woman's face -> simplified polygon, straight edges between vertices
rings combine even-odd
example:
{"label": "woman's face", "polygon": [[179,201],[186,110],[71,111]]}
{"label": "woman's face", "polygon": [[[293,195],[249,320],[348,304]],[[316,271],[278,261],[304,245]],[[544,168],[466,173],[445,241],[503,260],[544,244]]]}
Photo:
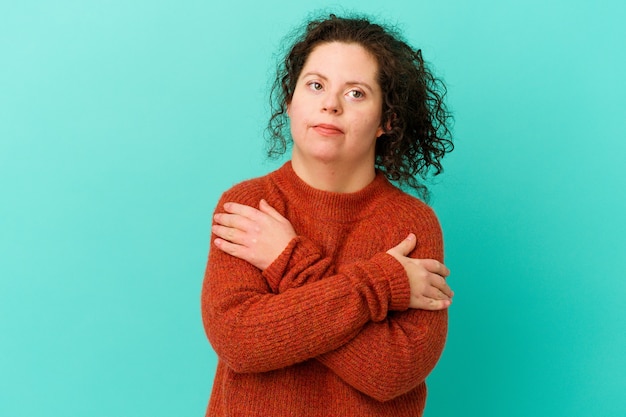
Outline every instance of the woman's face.
{"label": "woman's face", "polygon": [[317,45],[309,55],[297,81],[292,99],[287,108],[289,117],[293,142],[293,159],[345,164],[347,168],[363,168],[364,165],[374,167],[376,139],[384,132],[381,126],[382,104],[382,92],[377,80],[378,68],[377,61],[368,51],[358,44],[352,43],[332,42]]}

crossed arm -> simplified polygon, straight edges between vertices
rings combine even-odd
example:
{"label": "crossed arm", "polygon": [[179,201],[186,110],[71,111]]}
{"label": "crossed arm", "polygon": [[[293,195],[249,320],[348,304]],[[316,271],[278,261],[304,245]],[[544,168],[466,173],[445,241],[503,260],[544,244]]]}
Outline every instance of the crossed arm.
{"label": "crossed arm", "polygon": [[[225,213],[216,214],[214,220],[218,223],[211,228],[218,237],[215,241],[216,246],[224,252],[248,262],[263,271],[271,265],[287,247],[290,241],[297,236],[290,222],[264,200],[260,200],[259,209],[241,204],[229,202],[224,205]],[[412,233],[395,247],[389,249],[387,253],[393,256],[405,269],[411,289],[409,308],[429,310],[440,310],[450,306],[453,293],[445,280],[450,271],[441,263],[433,259],[415,259],[407,256],[416,248],[416,237]]]}
{"label": "crossed arm", "polygon": [[[449,271],[440,263],[431,259],[418,260],[407,256],[415,246],[415,236],[411,235],[386,253],[376,255],[369,261],[343,267],[338,270],[305,237],[297,236],[288,220],[262,200],[258,208],[232,203],[224,204],[225,213],[217,214],[213,231],[217,237],[213,243],[218,250],[212,256],[219,258],[217,270],[212,269],[210,260],[207,274],[227,273],[236,264],[240,274],[258,277],[262,270],[268,281],[256,279],[247,281],[226,297],[217,284],[204,283],[203,304],[209,298],[213,299],[211,308],[203,308],[206,324],[227,321],[222,327],[207,324],[207,332],[219,355],[237,372],[263,372],[315,358],[353,387],[378,400],[389,400],[412,389],[425,379],[439,358],[446,336],[447,308],[451,303],[452,292],[444,281]],[[272,283],[270,276],[277,276],[282,263],[286,273]],[[266,311],[290,311],[280,318]],[[380,299],[392,300],[387,307],[381,306]],[[410,289],[410,300],[400,300]],[[294,259],[298,260],[295,265],[288,264]]]}

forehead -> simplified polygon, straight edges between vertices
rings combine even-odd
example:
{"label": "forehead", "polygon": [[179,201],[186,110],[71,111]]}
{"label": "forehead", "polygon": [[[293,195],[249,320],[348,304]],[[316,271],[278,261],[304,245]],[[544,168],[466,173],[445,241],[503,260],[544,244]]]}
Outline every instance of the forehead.
{"label": "forehead", "polygon": [[332,42],[320,44],[313,48],[306,60],[301,75],[311,71],[326,75],[326,74],[351,78],[367,79],[368,82],[376,81],[378,72],[378,63],[375,57],[365,48],[357,43]]}

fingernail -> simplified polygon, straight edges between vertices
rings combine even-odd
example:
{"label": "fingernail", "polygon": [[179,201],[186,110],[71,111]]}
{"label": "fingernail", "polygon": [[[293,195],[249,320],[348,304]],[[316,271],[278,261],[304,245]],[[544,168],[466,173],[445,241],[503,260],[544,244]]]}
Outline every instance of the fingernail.
{"label": "fingernail", "polygon": [[415,235],[412,233],[410,233],[406,239],[410,241],[414,240],[415,239]]}

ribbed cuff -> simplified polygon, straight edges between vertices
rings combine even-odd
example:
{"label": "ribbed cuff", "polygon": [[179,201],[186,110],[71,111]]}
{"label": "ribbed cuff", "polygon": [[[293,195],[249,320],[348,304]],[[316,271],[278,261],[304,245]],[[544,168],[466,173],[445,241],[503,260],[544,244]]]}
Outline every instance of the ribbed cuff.
{"label": "ribbed cuff", "polygon": [[390,298],[388,310],[392,311],[403,311],[408,309],[410,300],[410,287],[407,274],[402,264],[392,256],[386,253],[379,253],[370,259],[382,270],[382,276],[387,277],[390,290]]}
{"label": "ribbed cuff", "polygon": [[[301,236],[295,236],[289,243],[277,259],[272,262],[262,273],[274,293],[278,293],[280,284],[284,277],[290,270],[295,276],[303,266],[315,261],[319,259],[319,252],[316,246],[309,240]],[[295,267],[298,270],[292,271]]]}

